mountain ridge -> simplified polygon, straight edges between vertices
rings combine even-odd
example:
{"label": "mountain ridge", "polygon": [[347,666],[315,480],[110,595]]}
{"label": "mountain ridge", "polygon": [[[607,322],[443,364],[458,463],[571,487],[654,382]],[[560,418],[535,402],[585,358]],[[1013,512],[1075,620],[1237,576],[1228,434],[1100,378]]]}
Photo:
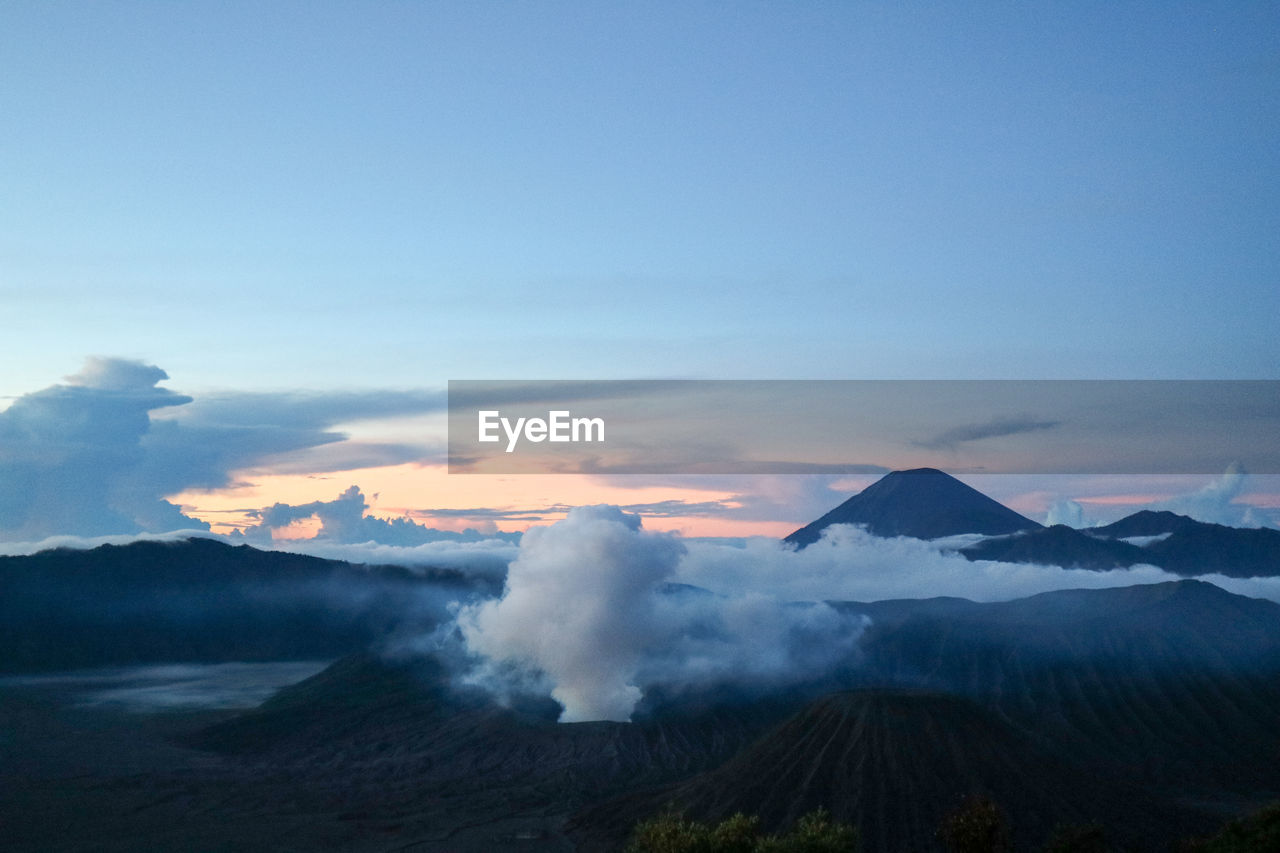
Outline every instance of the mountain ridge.
{"label": "mountain ridge", "polygon": [[835,524],[861,524],[873,535],[886,537],[903,536],[927,539],[970,533],[997,535],[1040,529],[1042,525],[1017,513],[948,474],[934,468],[921,468],[892,472],[809,524],[788,535],[784,541],[803,548],[817,541],[826,527]]}
{"label": "mountain ridge", "polygon": [[[969,796],[988,796],[1020,818],[1012,826],[1016,849],[1034,849],[1059,823],[1123,825],[1127,841],[1169,840],[1212,824],[1203,817],[1147,796],[1140,788],[1094,777],[980,704],[956,695],[897,688],[873,688],[831,693],[810,703],[767,732],[722,765],[674,785],[604,802],[576,815],[571,826],[579,831],[585,850],[610,850],[609,836],[622,836],[626,824],[670,808],[699,820],[719,821],[740,812],[759,816],[766,831],[782,831],[816,808],[827,808],[834,820],[859,826],[863,850],[873,853],[942,848],[934,833],[947,812]],[[1134,822],[1132,811],[1143,816]]]}
{"label": "mountain ridge", "polygon": [[[1168,511],[1140,510],[1106,526],[1078,529],[1063,525],[1042,526],[936,468],[922,468],[891,472],[814,521],[792,532],[782,540],[800,550],[820,540],[823,529],[835,524],[859,525],[877,537],[903,536],[927,540],[969,534],[986,537],[956,550],[970,560],[1049,565],[1098,571],[1119,570],[1146,563],[1185,577],[1216,573],[1231,577],[1280,577],[1280,530],[1265,528],[1239,528],[1201,521]],[[1139,537],[1151,537],[1151,541],[1127,541]]]}

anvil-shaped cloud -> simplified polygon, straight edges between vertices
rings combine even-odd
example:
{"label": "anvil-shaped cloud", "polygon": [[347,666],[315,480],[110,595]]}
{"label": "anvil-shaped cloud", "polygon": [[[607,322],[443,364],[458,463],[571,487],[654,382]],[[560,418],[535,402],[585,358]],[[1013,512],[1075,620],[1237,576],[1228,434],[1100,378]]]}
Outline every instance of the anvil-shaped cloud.
{"label": "anvil-shaped cloud", "polygon": [[[443,394],[425,392],[287,393],[225,394],[198,401],[158,385],[169,377],[160,367],[118,358],[91,358],[81,371],[60,384],[21,396],[0,414],[0,538],[33,540],[57,534],[100,535],[207,528],[206,524],[185,514],[164,498],[190,488],[218,488],[230,484],[234,472],[286,459],[292,453],[342,442],[346,436],[334,427],[357,419],[423,413],[443,408]],[[385,464],[432,457],[432,448],[374,444],[334,462],[331,471],[354,465]],[[172,417],[152,413],[178,408]]]}

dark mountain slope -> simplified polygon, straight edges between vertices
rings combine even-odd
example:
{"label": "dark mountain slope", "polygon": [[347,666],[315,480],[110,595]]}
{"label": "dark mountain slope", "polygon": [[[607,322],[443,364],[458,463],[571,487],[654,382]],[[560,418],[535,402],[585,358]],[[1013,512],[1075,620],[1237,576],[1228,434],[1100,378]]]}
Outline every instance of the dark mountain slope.
{"label": "dark mountain slope", "polygon": [[1219,525],[1198,523],[1175,531],[1166,538],[1151,544],[1145,549],[1153,555],[1151,562],[1179,575],[1191,575],[1217,573],[1232,577],[1280,576],[1280,530],[1233,528]]}
{"label": "dark mountain slope", "polygon": [[862,524],[874,535],[887,537],[904,536],[926,539],[969,533],[996,535],[1040,528],[1039,524],[1020,515],[954,478],[936,469],[924,468],[892,472],[810,524],[789,535],[785,540],[802,548],[817,541],[823,529],[832,524]]}
{"label": "dark mountain slope", "polygon": [[1047,528],[988,539],[962,549],[960,553],[971,560],[990,560],[1014,563],[1030,563],[1096,570],[1106,570],[1153,562],[1152,556],[1144,549],[1123,541],[1099,539],[1064,525],[1055,525]]}
{"label": "dark mountain slope", "polygon": [[417,809],[429,801],[448,801],[450,809],[484,813],[508,800],[541,810],[567,812],[603,795],[689,776],[723,761],[788,712],[769,704],[710,707],[635,723],[556,723],[559,707],[548,698],[502,708],[480,693],[451,689],[440,666],[429,658],[392,664],[366,654],[337,661],[328,670],[282,691],[254,711],[207,728],[189,742],[202,748],[245,755],[283,768],[312,785],[338,783],[342,777],[385,788],[381,802],[387,810]]}
{"label": "dark mountain slope", "polygon": [[197,538],[173,542],[140,541],[122,546],[105,545],[89,550],[56,549],[28,556],[0,557],[0,671],[25,672],[162,661],[241,661],[335,657],[363,647],[414,621],[418,627],[444,615],[447,601],[497,588],[499,580],[478,580],[447,569],[417,572],[395,567],[369,567]]}
{"label": "dark mountain slope", "polygon": [[[1105,570],[1143,564],[1156,565],[1178,575],[1191,576],[1215,573],[1236,577],[1280,576],[1280,531],[1268,529],[1236,528],[1202,522],[1169,512],[1142,511],[1104,527],[1077,530],[1061,525],[985,540],[959,551],[968,558]],[[1126,537],[1164,536],[1159,540],[1140,546],[1122,540]]]}
{"label": "dark mountain slope", "polygon": [[933,834],[945,814],[970,795],[988,795],[1016,818],[1013,828],[1017,849],[1033,849],[1058,823],[1121,825],[1126,841],[1145,840],[1147,849],[1212,824],[1150,800],[1138,790],[1106,782],[1049,752],[1024,734],[973,702],[955,696],[892,690],[872,690],[837,694],[821,699],[773,729],[724,765],[676,786],[604,804],[579,815],[575,820],[587,848],[606,848],[638,820],[672,806],[698,819],[719,820],[739,811],[760,815],[764,826],[774,832],[790,825],[801,815],[821,806],[830,810],[835,819],[859,826],[867,852],[940,849]]}
{"label": "dark mountain slope", "polygon": [[[959,550],[968,559],[1051,565],[1104,571],[1148,563],[1187,577],[1215,573],[1236,577],[1280,576],[1280,530],[1235,528],[1201,522],[1171,512],[1144,510],[1103,527],[1080,531],[1060,524],[1046,528],[1004,506],[941,471],[926,468],[892,472],[815,521],[791,533],[784,541],[803,548],[819,540],[823,530],[834,524],[862,525],[873,535],[885,537],[904,536],[927,539],[966,534],[978,534],[994,537]],[[1128,538],[1164,535],[1163,539],[1141,546],[1120,540]]]}
{"label": "dark mountain slope", "polygon": [[1091,536],[1113,539],[1133,537],[1162,535],[1202,524],[1186,516],[1167,511],[1141,510],[1108,525],[1091,528],[1087,531]]}
{"label": "dark mountain slope", "polygon": [[1101,822],[1112,840],[1140,850],[1163,850],[1175,838],[1204,832],[1228,813],[1206,814],[1204,803],[1248,803],[1276,796],[1280,784],[1280,604],[1233,595],[1205,582],[1183,581],[1125,588],[1051,592],[1016,601],[987,604],[948,599],[834,605],[872,618],[858,657],[839,673],[845,684],[863,689],[816,703],[721,767],[689,781],[605,802],[576,816],[574,833],[591,849],[607,849],[625,836],[632,824],[672,804],[699,819],[718,819],[740,810],[760,813],[774,830],[820,804],[861,826],[868,850],[927,850],[940,817],[966,793],[986,793],[1010,813],[1020,849],[1036,849],[1056,822]]}
{"label": "dark mountain slope", "polygon": [[970,696],[1050,745],[1059,744],[1109,775],[1184,795],[1196,790],[1280,790],[1280,680],[1280,604],[1233,595],[1204,582],[1184,581],[1114,589],[1052,592],[1017,601],[984,605],[924,602],[916,613],[908,613],[909,602],[839,606],[872,615],[873,623],[862,643],[862,659],[845,674],[849,684],[917,686]]}
{"label": "dark mountain slope", "polygon": [[1114,838],[1152,851],[1172,837],[1209,832],[1217,816],[1205,817],[1197,803],[1252,800],[1280,790],[1280,605],[1236,596],[1199,581],[1127,588],[1054,592],[1012,602],[981,604],[956,599],[835,605],[873,618],[858,655],[830,677],[858,690],[815,703],[786,725],[780,722],[800,708],[746,691],[658,704],[635,723],[558,724],[549,699],[506,708],[450,684],[446,671],[430,659],[392,664],[367,655],[349,658],[282,692],[255,711],[207,728],[192,742],[239,760],[273,785],[286,786],[311,809],[357,814],[366,825],[396,826],[398,838],[432,839],[453,849],[505,849],[497,828],[539,832],[547,845],[564,843],[563,821],[577,811],[574,836],[589,849],[620,842],[632,823],[674,800],[699,817],[717,817],[741,809],[761,812],[775,827],[820,804],[861,823],[870,850],[926,849],[938,819],[965,793],[986,792],[1010,812],[1020,844],[1039,844],[1056,822],[1105,822]]}
{"label": "dark mountain slope", "polygon": [[851,678],[982,695],[1000,692],[1016,695],[1023,687],[1017,679],[1063,664],[1138,675],[1174,675],[1191,672],[1280,673],[1280,604],[1236,595],[1204,582],[1191,580],[1108,589],[1055,591],[1009,602],[979,604],[953,599],[873,603],[836,602],[832,605],[846,612],[866,613],[873,620],[861,644],[861,656],[848,672]]}

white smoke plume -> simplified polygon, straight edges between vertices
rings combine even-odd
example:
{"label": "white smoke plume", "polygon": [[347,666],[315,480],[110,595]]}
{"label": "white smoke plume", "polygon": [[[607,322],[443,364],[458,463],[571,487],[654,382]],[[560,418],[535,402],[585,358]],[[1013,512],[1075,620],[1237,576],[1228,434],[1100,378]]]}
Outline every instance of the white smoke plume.
{"label": "white smoke plume", "polygon": [[1086,526],[1083,507],[1075,500],[1065,499],[1054,503],[1048,510],[1045,522],[1046,526],[1063,525],[1079,529]]}
{"label": "white smoke plume", "polygon": [[526,531],[518,558],[510,564],[504,596],[462,609],[456,622],[470,651],[485,658],[496,671],[513,665],[540,672],[552,685],[551,695],[563,706],[562,722],[629,719],[646,686],[805,678],[852,652],[866,620],[842,616],[824,603],[791,604],[764,593],[739,590],[720,595],[670,587],[688,550],[675,535],[643,531],[640,517],[610,506],[574,508],[562,522]]}
{"label": "white smoke plume", "polygon": [[[1061,589],[1121,587],[1181,579],[1149,564],[1108,571],[969,560],[942,545],[915,539],[874,537],[858,526],[831,525],[818,542],[800,551],[771,538],[749,539],[745,545],[702,540],[682,541],[676,535],[643,531],[640,517],[611,506],[574,508],[562,522],[528,530],[509,569],[503,597],[463,607],[455,624],[469,652],[483,661],[473,678],[497,688],[544,683],[563,708],[561,721],[628,720],[648,687],[675,688],[706,685],[779,686],[820,678],[839,663],[856,662],[857,646],[868,621],[838,611],[825,602],[959,597],[981,602],[1004,601]],[[1239,594],[1280,599],[1280,579],[1206,579]]]}
{"label": "white smoke plume", "polygon": [[684,548],[674,536],[642,531],[640,518],[612,506],[574,508],[564,520],[548,527],[533,528],[525,533],[518,558],[509,565],[506,589],[502,598],[469,608],[460,614],[459,625],[470,649],[493,660],[525,662],[544,672],[555,685],[551,695],[564,706],[563,722],[598,719],[627,720],[642,693],[633,680],[645,650],[659,639],[653,611],[655,590],[672,575]]}

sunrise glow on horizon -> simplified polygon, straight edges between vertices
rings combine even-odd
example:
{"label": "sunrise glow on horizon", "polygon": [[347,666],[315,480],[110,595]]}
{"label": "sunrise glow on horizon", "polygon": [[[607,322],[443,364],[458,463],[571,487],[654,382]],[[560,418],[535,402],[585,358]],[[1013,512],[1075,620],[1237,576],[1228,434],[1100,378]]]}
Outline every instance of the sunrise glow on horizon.
{"label": "sunrise glow on horizon", "polygon": [[[828,510],[875,479],[822,473],[695,479],[661,476],[466,477],[446,475],[445,396],[450,379],[1272,380],[1280,363],[1275,225],[1280,194],[1274,7],[1137,4],[1013,8],[856,4],[723,5],[218,3],[173,5],[9,4],[0,22],[0,114],[11,117],[0,162],[0,362],[0,538],[88,537],[209,526],[223,533],[253,525],[269,507],[280,537],[318,530],[301,507],[331,504],[356,485],[370,519],[408,519],[420,527],[511,531],[562,517],[567,506],[604,503],[634,508],[650,527],[693,535],[775,536]],[[1195,477],[1157,485],[1093,480],[991,481],[996,496],[1029,515],[1093,523],[1143,501],[1230,522],[1276,525],[1280,489],[1259,466],[1206,453]],[[965,454],[938,450],[993,442],[1069,430],[1071,418],[1041,416],[1030,406],[939,425],[928,458],[965,477]],[[713,435],[684,458],[733,457]],[[914,453],[848,459],[889,469]],[[393,532],[372,522],[350,537]],[[765,463],[791,457],[742,452]]]}

